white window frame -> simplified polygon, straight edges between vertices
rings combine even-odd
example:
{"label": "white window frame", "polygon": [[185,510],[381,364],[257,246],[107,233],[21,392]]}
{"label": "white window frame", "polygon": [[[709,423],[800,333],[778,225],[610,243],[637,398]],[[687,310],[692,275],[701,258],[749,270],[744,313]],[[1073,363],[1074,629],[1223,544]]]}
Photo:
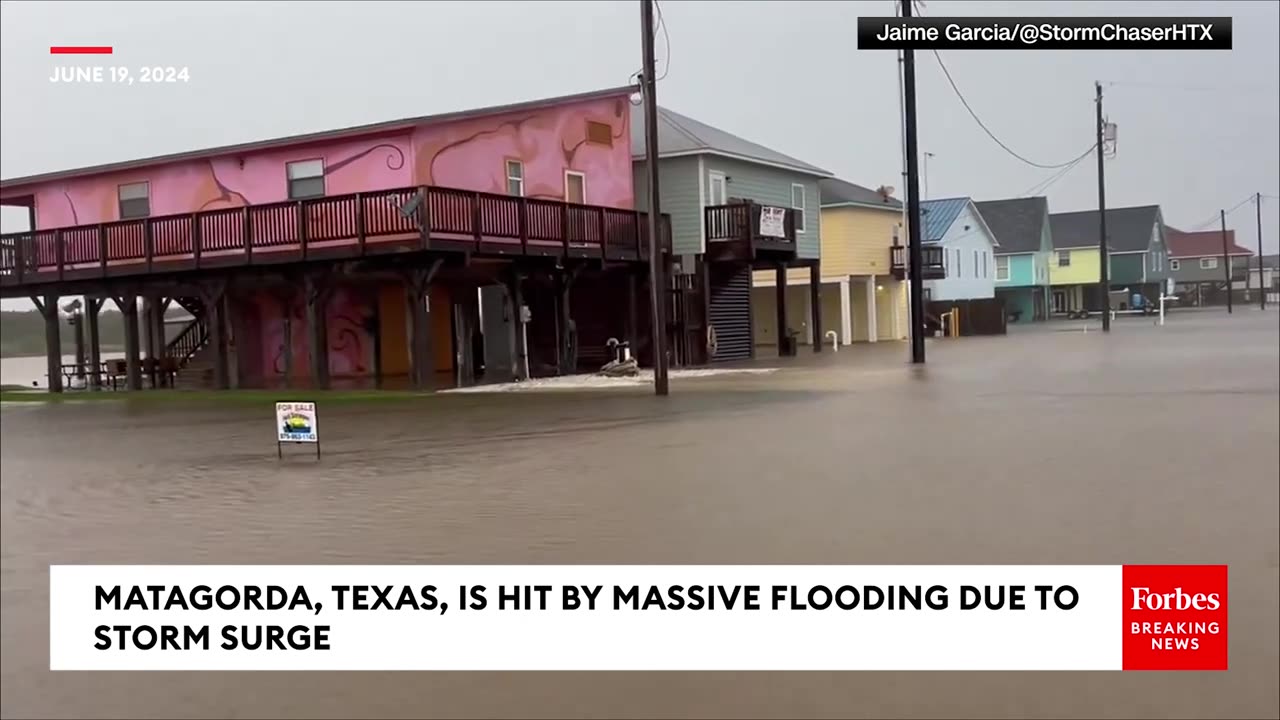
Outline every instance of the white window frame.
{"label": "white window frame", "polygon": [[1055,259],[1058,267],[1071,267],[1071,253],[1067,249],[1062,251],[1057,251]]}
{"label": "white window frame", "polygon": [[[327,182],[325,174],[325,167],[323,158],[309,158],[285,162],[286,180],[286,193],[289,200],[304,200],[317,197],[324,197],[327,193]],[[295,181],[321,179],[321,192],[317,195],[295,195],[293,188]],[[293,168],[306,165],[316,165],[319,170],[318,174],[310,174],[294,177]]]}
{"label": "white window frame", "polygon": [[1199,268],[1202,270],[1215,270],[1219,268],[1218,262],[1218,258],[1214,257],[1201,257],[1199,260]]}
{"label": "white window frame", "polygon": [[[1009,281],[1010,277],[1010,257],[1006,255],[1007,256],[995,256],[995,281]],[[1002,275],[1001,271],[1001,261],[1004,260],[1004,271]]]}
{"label": "white window frame", "polygon": [[564,194],[565,202],[574,202],[569,199],[569,181],[570,177],[579,177],[581,184],[582,194],[581,204],[586,204],[588,196],[586,176],[584,172],[571,170],[566,169],[564,175]]}
{"label": "white window frame", "polygon": [[[805,186],[800,183],[791,183],[791,208],[797,210],[801,210],[800,222],[796,224],[795,230],[797,234],[802,234],[806,232],[808,213],[807,215]],[[798,187],[800,191],[800,204],[796,205],[796,191]]]}
{"label": "white window frame", "polygon": [[[506,180],[506,190],[507,194],[515,197],[524,197],[525,193],[524,164],[522,160],[507,158],[504,161],[504,173]],[[518,183],[519,192],[513,196],[511,192],[511,186],[512,182]],[[518,168],[518,174],[512,174],[512,167]]]}
{"label": "white window frame", "polygon": [[1180,261],[1177,259],[1170,259],[1170,271],[1180,271]]}
{"label": "white window frame", "polygon": [[[150,216],[150,198],[149,181],[140,181],[142,182],[124,183],[117,186],[117,209],[120,220],[134,219],[138,219]],[[136,201],[138,200],[145,200],[147,205],[147,212],[142,215],[131,215],[125,218],[124,207],[125,201]],[[139,197],[125,197],[125,192],[126,188],[138,188],[140,185],[143,190],[143,194]]]}

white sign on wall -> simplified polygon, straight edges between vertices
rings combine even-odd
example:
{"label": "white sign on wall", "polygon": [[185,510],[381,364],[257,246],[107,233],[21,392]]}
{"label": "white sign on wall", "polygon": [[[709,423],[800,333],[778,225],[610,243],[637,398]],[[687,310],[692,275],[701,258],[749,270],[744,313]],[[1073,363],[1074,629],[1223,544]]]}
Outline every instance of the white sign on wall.
{"label": "white sign on wall", "polygon": [[760,234],[766,237],[785,238],[785,209],[776,207],[762,206],[760,218]]}

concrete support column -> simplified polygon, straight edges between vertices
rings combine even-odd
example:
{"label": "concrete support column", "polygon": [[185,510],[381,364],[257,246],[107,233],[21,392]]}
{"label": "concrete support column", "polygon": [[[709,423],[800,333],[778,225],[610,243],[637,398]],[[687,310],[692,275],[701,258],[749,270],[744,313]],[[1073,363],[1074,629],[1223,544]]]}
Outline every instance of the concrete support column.
{"label": "concrete support column", "polygon": [[[527,334],[524,312],[524,297],[523,293],[524,277],[521,273],[513,271],[509,281],[507,296],[509,302],[513,328],[512,359],[513,377],[518,380],[529,380],[528,363]],[[630,287],[632,294],[630,299],[632,304],[630,311],[634,317],[634,296],[635,284],[633,275]]]}
{"label": "concrete support column", "polygon": [[841,318],[841,345],[849,345],[852,341],[852,318],[850,284],[850,277],[844,276],[839,283]]}
{"label": "concrete support column", "polygon": [[867,315],[868,341],[873,343],[877,341],[878,330],[877,325],[876,286],[876,278],[874,274],[867,278],[866,285]]}

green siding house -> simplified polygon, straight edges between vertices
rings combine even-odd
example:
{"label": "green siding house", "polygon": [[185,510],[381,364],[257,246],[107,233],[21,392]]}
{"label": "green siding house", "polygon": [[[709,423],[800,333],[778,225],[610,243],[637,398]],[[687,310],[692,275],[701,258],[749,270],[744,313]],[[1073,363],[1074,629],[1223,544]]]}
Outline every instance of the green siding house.
{"label": "green siding house", "polygon": [[976,207],[999,243],[995,250],[995,296],[1005,299],[1007,312],[1016,323],[1046,320],[1049,314],[1050,284],[1050,263],[1053,256],[1053,244],[1047,199],[1042,197],[977,202]]}
{"label": "green siding house", "polygon": [[[1112,291],[1127,291],[1121,307],[1112,309],[1127,309],[1131,294],[1140,293],[1150,302],[1155,304],[1169,275],[1168,253],[1161,209],[1156,205],[1107,209],[1106,219],[1109,254],[1109,286]],[[1093,237],[1095,245],[1099,226],[1099,218],[1097,210],[1055,214],[1054,235],[1062,234],[1082,241]]]}
{"label": "green siding house", "polygon": [[[754,357],[756,342],[755,318],[789,318],[787,298],[792,297],[792,311],[804,306],[813,318],[802,323],[810,333],[819,326],[820,308],[801,301],[807,297],[798,286],[787,292],[787,267],[800,274],[818,273],[821,244],[819,179],[832,176],[828,171],[660,106],[657,115],[659,193],[662,212],[670,215],[676,274],[693,277],[682,285],[695,288],[696,300],[686,304],[702,305],[705,320],[691,320],[675,334],[684,337],[689,357],[699,358],[700,345],[705,345],[705,359],[713,362]],[[631,122],[636,208],[646,210],[649,204],[644,116],[643,106],[633,107]],[[753,307],[752,271],[766,269],[784,280],[771,307]],[[771,237],[763,228],[762,210],[785,215],[786,238]]]}

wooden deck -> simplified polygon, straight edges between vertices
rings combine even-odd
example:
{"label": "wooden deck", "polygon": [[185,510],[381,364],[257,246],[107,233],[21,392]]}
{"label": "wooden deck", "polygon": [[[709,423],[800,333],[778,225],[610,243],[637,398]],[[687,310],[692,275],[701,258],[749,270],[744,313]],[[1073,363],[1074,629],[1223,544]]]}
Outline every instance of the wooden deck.
{"label": "wooden deck", "polygon": [[[706,254],[708,261],[752,261],[765,259],[792,260],[796,253],[795,210],[770,207],[755,203],[743,202],[705,208],[704,215],[707,243]],[[763,221],[767,213],[778,213],[782,219],[771,226]]]}
{"label": "wooden deck", "polygon": [[[0,235],[0,292],[12,296],[45,285],[98,278],[141,277],[161,273],[231,267],[359,258],[374,255],[430,250],[500,257],[598,258],[604,261],[645,262],[648,257],[648,216],[645,212],[446,188],[420,186],[344,195]],[[662,216],[663,250],[669,252],[671,235],[669,217]]]}
{"label": "wooden deck", "polygon": [[[944,248],[936,246],[925,246],[921,248],[922,254],[922,280],[942,279],[946,278],[946,271],[943,254]],[[890,272],[895,279],[902,280],[908,279],[909,258],[908,247],[896,245],[890,247]]]}

